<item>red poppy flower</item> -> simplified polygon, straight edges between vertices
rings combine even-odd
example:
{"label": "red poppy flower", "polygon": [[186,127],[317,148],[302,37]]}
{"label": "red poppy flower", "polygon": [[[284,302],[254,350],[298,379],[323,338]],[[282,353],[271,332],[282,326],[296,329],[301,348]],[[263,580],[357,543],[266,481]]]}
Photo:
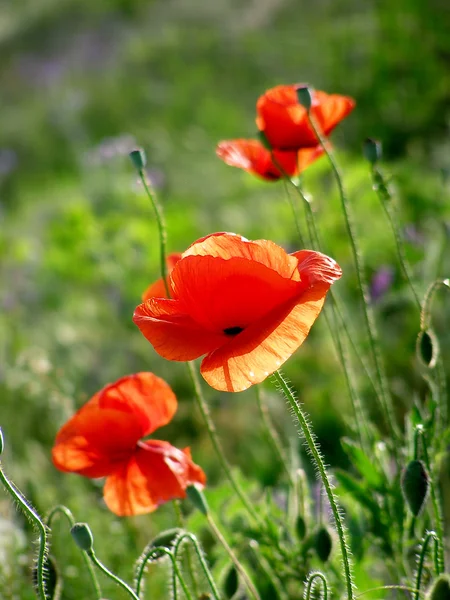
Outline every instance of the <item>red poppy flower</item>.
{"label": "red poppy flower", "polygon": [[240,168],[250,173],[267,180],[276,181],[283,177],[280,167],[284,173],[290,177],[294,176],[301,172],[323,154],[323,149],[319,146],[298,151],[284,151],[274,150],[273,154],[257,140],[236,139],[236,140],[223,141],[219,143],[216,149],[217,156],[223,160],[228,165]]}
{"label": "red poppy flower", "polygon": [[[268,90],[257,100],[257,128],[264,133],[273,148],[284,150],[295,150],[317,146],[319,141],[310,126],[306,109],[299,103],[296,90],[303,84],[292,85],[281,85]],[[334,94],[330,95],[321,91],[311,90],[312,98],[311,113],[322,132],[326,136],[353,110],[355,103],[352,98]]]}
{"label": "red poppy flower", "polygon": [[168,384],[151,373],[144,372],[124,377],[105,387],[91,398],[58,432],[52,452],[52,458],[56,467],[62,471],[73,472],[90,478],[107,477],[104,489],[104,500],[110,510],[120,516],[130,516],[152,512],[161,504],[175,498],[184,498],[187,486],[194,484],[204,485],[206,478],[201,468],[192,462],[189,447],[181,451],[165,441],[140,439],[171,421],[177,407],[177,399]]}
{"label": "red poppy flower", "polygon": [[[146,301],[148,299],[152,297],[167,297],[166,290],[163,279],[164,278],[160,278],[149,286],[142,295],[142,301]],[[178,261],[182,257],[181,253],[172,253],[167,256],[166,260],[167,270],[167,281],[170,291],[170,274],[173,268]]]}
{"label": "red poppy flower", "polygon": [[196,241],[182,256],[171,273],[172,299],[153,297],[136,308],[133,320],[160,355],[169,360],[189,361],[206,354],[201,365],[201,372],[206,381],[216,389],[226,391],[240,391],[262,381],[281,366],[305,340],[324,303],[329,286],[341,276],[341,270],[334,260],[320,253],[308,250],[288,254],[273,242],[265,240],[250,241],[232,233],[216,233]]}

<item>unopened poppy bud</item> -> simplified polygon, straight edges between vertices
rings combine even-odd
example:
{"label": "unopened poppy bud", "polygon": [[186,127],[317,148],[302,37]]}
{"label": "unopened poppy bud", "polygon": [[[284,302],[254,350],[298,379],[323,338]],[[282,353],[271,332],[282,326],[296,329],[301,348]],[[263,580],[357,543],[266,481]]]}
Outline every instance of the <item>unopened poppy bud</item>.
{"label": "unopened poppy bud", "polygon": [[299,515],[296,520],[295,529],[297,536],[300,541],[303,540],[306,534],[306,523],[304,518],[300,515]]}
{"label": "unopened poppy bud", "polygon": [[413,515],[417,517],[425,504],[427,497],[429,486],[429,476],[422,461],[418,460],[413,460],[407,465],[402,474],[401,483],[402,491],[407,504]]}
{"label": "unopened poppy bud", "polygon": [[308,112],[311,108],[312,104],[312,96],[311,89],[306,85],[297,88],[296,91],[298,101]]}
{"label": "unopened poppy bud", "polygon": [[[47,555],[44,560],[43,566],[46,596],[48,599],[53,600],[59,597],[58,589],[62,586],[59,585],[59,576],[54,559],[51,556]],[[32,581],[35,588],[38,589],[39,582],[38,581],[38,571],[37,566],[33,566],[32,571]]]}
{"label": "unopened poppy bud", "polygon": [[264,131],[258,131],[258,136],[259,140],[264,147],[268,150],[271,151],[272,149],[272,147]]}
{"label": "unopened poppy bud", "polygon": [[377,163],[381,159],[382,153],[382,149],[381,142],[377,140],[370,138],[366,138],[363,143],[363,154],[366,160],[373,165]]}
{"label": "unopened poppy bud", "polygon": [[320,560],[323,562],[327,561],[331,553],[332,547],[332,538],[329,532],[325,527],[321,527],[316,533],[314,541],[314,547]]}
{"label": "unopened poppy bud", "polygon": [[137,149],[130,152],[129,156],[133,164],[137,171],[142,171],[145,167],[147,163],[146,156],[146,155],[143,149]]}
{"label": "unopened poppy bud", "polygon": [[92,533],[89,527],[86,523],[77,523],[72,527],[70,532],[74,541],[79,548],[84,551],[89,552],[93,550],[93,544],[94,542]]}
{"label": "unopened poppy bud", "polygon": [[441,574],[433,583],[425,596],[425,600],[450,600],[450,576],[447,574]]}
{"label": "unopened poppy bud", "polygon": [[0,456],[3,452],[4,448],[4,440],[2,430],[0,427]]}
{"label": "unopened poppy bud", "polygon": [[428,329],[420,332],[417,339],[416,349],[419,359],[424,366],[431,369],[435,367],[439,352],[439,344],[436,336],[432,330]]}
{"label": "unopened poppy bud", "polygon": [[164,547],[170,549],[174,544],[174,542],[183,530],[179,528],[173,528],[162,532],[155,537],[150,543],[150,547]]}
{"label": "unopened poppy bud", "polygon": [[209,512],[209,508],[205,497],[202,491],[195,485],[191,485],[186,488],[186,492],[187,496],[192,503],[200,512],[206,516]]}
{"label": "unopened poppy bud", "polygon": [[233,598],[238,590],[239,586],[239,578],[238,573],[234,565],[231,565],[226,574],[223,581],[223,590],[225,598],[229,599]]}

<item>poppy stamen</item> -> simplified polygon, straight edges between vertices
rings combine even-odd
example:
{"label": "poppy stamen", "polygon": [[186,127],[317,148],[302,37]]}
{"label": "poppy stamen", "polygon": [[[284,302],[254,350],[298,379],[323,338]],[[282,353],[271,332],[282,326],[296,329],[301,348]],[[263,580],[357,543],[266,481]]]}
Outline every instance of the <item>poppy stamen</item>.
{"label": "poppy stamen", "polygon": [[239,326],[236,326],[232,327],[226,328],[222,331],[227,335],[229,336],[233,336],[237,335],[242,332],[244,328]]}

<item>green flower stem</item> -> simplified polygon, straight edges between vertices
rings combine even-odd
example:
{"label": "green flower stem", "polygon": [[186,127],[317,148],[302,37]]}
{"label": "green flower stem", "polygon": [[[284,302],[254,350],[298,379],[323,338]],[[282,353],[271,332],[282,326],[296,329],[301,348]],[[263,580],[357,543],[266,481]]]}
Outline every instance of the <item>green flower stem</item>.
{"label": "green flower stem", "polygon": [[40,600],[46,600],[49,598],[46,592],[46,585],[44,571],[44,564],[47,551],[47,538],[48,532],[46,527],[38,514],[30,505],[24,496],[13,483],[9,481],[6,475],[3,471],[0,462],[0,480],[10,495],[17,503],[24,514],[33,524],[39,532],[39,546],[37,560],[37,589]]}
{"label": "green flower stem", "polygon": [[92,549],[86,552],[88,556],[94,565],[105,575],[113,581],[131,596],[135,600],[140,600],[138,596],[129,585],[108,569],[97,557]]}
{"label": "green flower stem", "polygon": [[307,586],[305,590],[305,600],[310,600],[311,596],[312,588],[315,583],[316,579],[320,579],[322,584],[323,592],[323,600],[328,600],[328,586],[326,578],[321,572],[313,572],[308,576],[307,581]]}
{"label": "green flower stem", "polygon": [[[210,588],[215,600],[220,600],[220,595],[218,591],[209,569],[202,551],[196,536],[189,532],[185,532],[179,536],[176,542],[174,549],[174,555],[176,560],[178,550],[181,544],[184,539],[189,539],[194,547],[196,554],[202,569],[204,575],[209,584]],[[197,591],[196,596],[200,597],[200,595]]]}
{"label": "green flower stem", "polygon": [[420,324],[421,330],[426,330],[431,326],[432,310],[432,302],[436,293],[438,289],[442,287],[448,291],[450,291],[450,279],[438,279],[433,282],[428,288],[425,295],[422,305],[421,315],[420,320]]}
{"label": "green flower stem", "polygon": [[400,439],[391,397],[379,346],[378,334],[372,308],[369,302],[368,288],[365,275],[365,269],[362,255],[359,249],[353,221],[353,217],[343,184],[342,177],[332,152],[326,140],[322,134],[309,110],[308,114],[308,120],[322,147],[328,159],[338,186],[347,232],[350,242],[355,265],[365,321],[379,385],[383,416],[390,432],[396,449],[395,440]]}
{"label": "green flower stem", "polygon": [[[194,566],[193,566],[191,553],[189,547],[186,552],[186,556],[187,570],[189,574],[193,590],[196,597],[200,595],[195,574]],[[181,508],[181,502],[178,500],[174,500],[173,504],[177,522],[179,527],[183,530],[185,525],[184,519]]]}
{"label": "green flower stem", "polygon": [[343,521],[338,507],[337,500],[334,495],[322,457],[309,424],[300,406],[282,375],[277,370],[273,376],[276,383],[285,396],[289,403],[291,408],[296,416],[306,441],[309,451],[313,458],[318,470],[330,504],[334,519],[340,543],[341,555],[345,577],[347,590],[347,600],[354,600],[353,580],[348,546]]}
{"label": "green flower stem", "polygon": [[274,163],[280,170],[283,174],[283,178],[282,178],[285,188],[286,196],[292,212],[296,229],[297,231],[298,238],[302,247],[305,247],[305,243],[303,235],[301,229],[296,207],[290,194],[287,186],[286,179],[289,176],[284,175],[284,171],[281,168],[275,160]]}
{"label": "green flower stem", "polygon": [[290,469],[289,466],[287,457],[285,453],[278,433],[274,426],[270,417],[269,409],[263,399],[263,394],[259,385],[255,385],[254,387],[256,395],[258,408],[260,413],[267,439],[272,448],[273,452],[277,455],[280,462],[287,475],[289,483],[292,488],[296,485]]}
{"label": "green flower stem", "polygon": [[425,437],[425,432],[422,427],[417,427],[417,429],[422,435],[422,451],[426,467],[430,477],[430,494],[433,508],[435,525],[439,546],[437,566],[438,575],[443,572],[445,572],[444,538],[443,519],[442,508],[438,496],[433,474],[432,473],[427,447],[427,441]]}
{"label": "green flower stem", "polygon": [[143,558],[139,565],[139,569],[136,575],[136,593],[139,600],[140,598],[143,577],[148,561],[152,559],[154,555],[164,554],[168,556],[171,560],[174,578],[173,585],[173,599],[176,600],[178,595],[176,585],[176,577],[179,581],[187,600],[193,600],[192,596],[185,582],[174,556],[173,552],[163,546],[157,546],[149,549]]}
{"label": "green flower stem", "polygon": [[224,548],[243,580],[251,597],[255,600],[261,600],[260,596],[252,581],[244,568],[220,531],[217,526],[210,513],[208,511],[206,518],[212,531],[219,542]]}
{"label": "green flower stem", "polygon": [[167,297],[170,298],[170,292],[167,277],[166,252],[166,245],[167,239],[166,228],[162,209],[159,203],[156,195],[150,184],[147,180],[145,173],[143,169],[139,169],[138,173],[146,193],[151,202],[157,223],[159,235],[160,247],[160,268]]}
{"label": "green flower stem", "polygon": [[440,573],[439,558],[439,549],[440,543],[434,531],[429,531],[426,535],[423,541],[421,551],[419,557],[416,576],[416,582],[414,595],[412,600],[419,600],[420,589],[424,563],[428,545],[431,539],[435,540],[434,541],[434,547],[435,567],[437,577]]}
{"label": "green flower stem", "polygon": [[254,510],[250,501],[240,486],[233,473],[230,464],[226,458],[217,434],[216,428],[212,419],[208,405],[203,394],[194,361],[187,363],[189,373],[194,389],[197,405],[201,413],[209,434],[211,441],[220,463],[232,487],[249,514],[259,525],[263,524],[260,518]]}
{"label": "green flower stem", "polygon": [[[75,525],[75,520],[72,513],[66,506],[62,505],[57,505],[49,512],[45,519],[45,521],[49,529],[51,529],[51,525],[55,516],[60,515],[64,516],[67,520],[71,528]],[[101,588],[92,565],[88,557],[85,552],[82,552],[82,556],[85,563],[86,568],[88,572],[94,588],[97,599],[101,600],[102,596]]]}
{"label": "green flower stem", "polygon": [[412,281],[411,269],[405,254],[403,242],[401,237],[395,208],[392,202],[393,199],[388,186],[380,170],[374,164],[371,169],[372,173],[373,188],[376,192],[388,220],[395,240],[398,258],[404,275],[413,295],[420,312],[421,309],[421,302]]}

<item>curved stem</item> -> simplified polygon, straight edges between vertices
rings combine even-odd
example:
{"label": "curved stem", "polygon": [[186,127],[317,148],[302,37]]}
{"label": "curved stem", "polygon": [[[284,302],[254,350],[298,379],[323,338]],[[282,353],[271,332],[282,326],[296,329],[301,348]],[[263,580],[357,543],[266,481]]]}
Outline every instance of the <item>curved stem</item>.
{"label": "curved stem", "polygon": [[47,528],[36,511],[32,508],[24,496],[13,483],[9,481],[2,469],[0,463],[0,479],[7,491],[17,503],[24,514],[33,524],[39,532],[39,546],[37,560],[37,590],[41,600],[47,600],[48,596],[46,592],[46,585],[44,571],[44,566],[47,549]]}
{"label": "curved stem", "polygon": [[288,401],[292,410],[296,416],[304,436],[310,453],[316,465],[330,504],[334,519],[340,543],[341,556],[343,565],[346,583],[348,600],[354,600],[353,581],[348,546],[343,521],[338,507],[337,500],[334,495],[328,475],[321,455],[308,422],[300,406],[280,372],[276,371],[273,376],[276,382]]}
{"label": "curved stem", "polygon": [[[187,548],[186,554],[187,570],[189,574],[192,587],[194,594],[196,597],[200,595],[195,574],[194,565],[193,567],[191,552]],[[184,529],[184,524],[185,526],[183,515],[181,509],[181,504],[179,500],[174,500],[173,503],[174,508],[178,524],[181,529]],[[176,557],[176,552],[174,552],[174,553]]]}
{"label": "curved stem", "polygon": [[328,600],[328,586],[326,578],[321,572],[314,572],[309,575],[307,579],[307,586],[305,590],[305,600],[310,600],[312,587],[316,579],[320,579],[322,583],[323,591],[323,600]]}
{"label": "curved stem", "polygon": [[151,202],[157,223],[159,235],[160,247],[160,268],[167,297],[170,298],[170,292],[167,277],[166,252],[166,245],[167,237],[164,219],[163,212],[155,193],[151,186],[147,181],[144,170],[140,169],[138,172],[147,195]]}
{"label": "curved stem", "polygon": [[399,438],[392,401],[382,360],[379,345],[378,334],[372,308],[369,302],[368,288],[362,254],[359,248],[351,211],[344,187],[341,174],[329,145],[319,129],[309,110],[308,113],[308,120],[322,147],[328,159],[337,183],[348,236],[350,241],[362,303],[365,322],[372,354],[376,370],[380,391],[383,416],[394,441]]}
{"label": "curved stem", "polygon": [[189,532],[185,532],[179,536],[174,547],[173,552],[176,560],[178,550],[182,541],[186,538],[190,540],[193,545],[204,574],[207,580],[210,587],[215,600],[220,600],[220,596],[205,559],[196,536]]}
{"label": "curved stem", "polygon": [[[49,512],[45,519],[49,529],[51,529],[51,524],[53,520],[56,515],[61,515],[65,517],[72,528],[75,524],[75,520],[72,513],[66,506],[62,505],[57,505]],[[101,600],[102,596],[101,588],[92,565],[86,553],[82,552],[83,561],[84,561],[93,585],[97,599]]]}
{"label": "curved stem", "polygon": [[266,434],[267,439],[272,447],[272,449],[277,456],[287,475],[289,483],[293,488],[295,482],[289,467],[287,458],[282,446],[280,438],[271,420],[268,408],[264,402],[262,393],[259,385],[254,385],[258,407]]}
{"label": "curved stem", "polygon": [[435,566],[437,577],[440,573],[439,568],[439,561],[438,557],[439,553],[439,547],[440,543],[434,531],[429,531],[424,539],[419,557],[416,578],[415,592],[413,600],[419,600],[420,589],[424,563],[428,545],[430,540],[433,539],[435,548]]}
{"label": "curved stem", "polygon": [[420,326],[421,330],[425,330],[430,327],[431,323],[431,311],[432,303],[435,294],[440,287],[444,287],[448,291],[450,291],[450,279],[439,279],[431,283],[426,292],[422,303],[422,307],[420,319]]}
{"label": "curved stem", "polygon": [[222,534],[215,523],[209,512],[206,517],[211,528],[214,534],[229,556],[235,567],[241,576],[251,596],[255,600],[261,600],[258,592],[249,576]]}
{"label": "curved stem", "polygon": [[215,426],[211,416],[210,411],[202,392],[196,368],[194,362],[188,362],[187,364],[190,377],[194,388],[196,401],[203,418],[213,446],[222,467],[234,491],[239,498],[249,514],[258,524],[262,524],[261,519],[254,510],[250,501],[240,486],[233,473],[230,465],[225,456],[223,449],[219,440]]}
{"label": "curved stem", "polygon": [[[178,579],[185,595],[188,600],[193,600],[189,590],[185,582],[174,556],[173,552],[163,546],[157,546],[151,548],[143,558],[139,566],[139,569],[136,578],[136,593],[139,599],[141,591],[141,585],[147,562],[152,559],[152,555],[156,554],[157,555],[164,554],[170,557],[172,565],[173,573]],[[175,600],[177,595],[176,584],[176,580],[174,580],[174,596]]]}
{"label": "curved stem", "polygon": [[135,600],[140,600],[139,597],[127,583],[126,583],[111,571],[97,558],[93,550],[87,551],[88,556],[96,567],[103,573],[113,581],[124,590]]}

